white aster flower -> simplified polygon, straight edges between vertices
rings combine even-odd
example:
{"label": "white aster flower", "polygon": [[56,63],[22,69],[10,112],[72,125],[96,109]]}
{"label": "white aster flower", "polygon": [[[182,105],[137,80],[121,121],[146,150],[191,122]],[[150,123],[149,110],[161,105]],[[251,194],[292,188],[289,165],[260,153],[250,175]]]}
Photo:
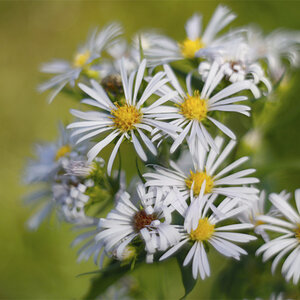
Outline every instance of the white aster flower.
{"label": "white aster flower", "polygon": [[[141,203],[141,207],[137,208],[130,200],[130,196],[127,192],[121,196],[114,210],[109,213],[106,218],[100,220],[99,225],[101,232],[95,236],[96,241],[104,241],[106,252],[111,252],[115,253],[116,257],[120,259],[123,257],[123,252],[125,248],[134,238],[139,237],[145,242],[145,249],[147,253],[147,262],[153,262],[153,255],[157,250],[164,251],[171,246],[177,243],[179,239],[179,234],[173,225],[171,225],[171,214],[172,210],[168,206],[164,204],[165,200],[162,193],[154,195],[153,191],[147,193],[143,185],[139,185],[137,189]],[[173,197],[170,194],[166,197]]]}
{"label": "white aster flower", "polygon": [[[37,159],[29,162],[25,172],[24,180],[26,184],[41,184],[38,190],[26,197],[25,202],[32,205],[35,204],[40,206],[39,210],[28,220],[28,227],[31,229],[37,229],[41,222],[47,218],[53,211],[56,207],[60,211],[62,201],[57,199],[55,195],[57,195],[55,186],[60,185],[64,186],[64,195],[67,195],[69,190],[72,186],[76,186],[81,182],[82,178],[79,177],[79,169],[76,175],[75,172],[70,172],[69,167],[74,163],[79,161],[83,162],[87,152],[86,145],[76,146],[74,140],[70,135],[69,131],[65,131],[64,127],[60,125],[60,136],[57,142],[44,145],[39,145],[36,147],[37,151]],[[82,171],[80,177],[84,177]],[[87,169],[92,170],[91,166]]]}
{"label": "white aster flower", "polygon": [[[280,212],[277,208],[273,206],[266,213],[266,195],[265,191],[261,191],[260,196],[256,199],[253,201],[246,203],[248,204],[248,208],[243,211],[238,217],[239,221],[243,223],[252,223],[254,226],[254,232],[257,234],[262,236],[262,237],[266,242],[269,241],[269,235],[266,233],[264,229],[259,226],[263,224],[263,222],[257,219],[260,218],[258,217],[265,215],[274,217],[279,216],[281,216]],[[284,201],[288,201],[290,194],[289,194],[284,191],[282,191],[279,195]],[[241,203],[242,206],[245,203]]]}
{"label": "white aster flower", "polygon": [[[174,120],[170,123],[181,128],[182,132],[176,137],[174,137],[174,142],[169,151],[173,153],[186,137],[190,134],[189,140],[192,142],[198,139],[207,150],[211,147],[216,151],[218,150],[210,134],[206,128],[206,124],[210,122],[220,129],[221,131],[232,139],[236,138],[235,134],[226,126],[211,116],[214,111],[237,112],[249,116],[250,107],[245,105],[235,104],[234,103],[247,100],[247,96],[241,96],[229,97],[239,92],[250,89],[253,94],[258,97],[260,93],[256,86],[249,80],[242,81],[231,84],[212,96],[214,90],[223,78],[224,74],[216,61],[212,66],[201,92],[198,90],[192,90],[191,83],[191,76],[187,75],[187,92],[182,89],[174,73],[168,65],[164,65],[164,69],[168,76],[171,84],[178,94],[169,100],[175,103],[174,107],[169,106],[167,109],[168,114],[159,115],[155,115],[158,120]],[[161,96],[169,94],[174,90],[166,85],[159,89],[157,94]],[[162,135],[158,134],[153,140]]]}
{"label": "white aster flower", "polygon": [[55,202],[55,206],[60,217],[60,218],[69,223],[84,224],[89,224],[93,223],[93,218],[86,216],[84,209],[85,204],[89,201],[89,196],[85,194],[87,187],[85,184],[80,183],[75,185],[65,182],[59,184],[55,184],[52,186],[53,196],[53,201]]}
{"label": "white aster flower", "polygon": [[[154,66],[169,62],[186,58],[191,59],[195,57],[200,57],[214,54],[219,48],[223,46],[226,41],[226,36],[216,37],[219,32],[231,22],[235,19],[236,15],[230,12],[230,11],[226,6],[219,5],[213,15],[205,30],[202,33],[202,16],[198,14],[194,14],[186,23],[185,28],[187,37],[184,41],[180,43],[167,37],[155,34],[152,35],[148,33],[147,37],[148,39],[148,43],[142,43],[148,45],[144,50],[145,55],[149,61],[149,64]],[[231,33],[230,37],[233,39],[235,35]]]}
{"label": "white aster flower", "polygon": [[158,72],[150,81],[140,97],[138,95],[143,78],[146,66],[146,60],[142,61],[137,72],[132,72],[128,78],[126,72],[123,59],[120,64],[121,74],[125,99],[125,103],[121,105],[113,103],[100,85],[94,80],[91,81],[92,88],[80,83],[79,87],[93,99],[85,99],[81,102],[87,104],[97,107],[100,111],[95,111],[83,112],[76,110],[70,111],[73,115],[84,120],[70,124],[67,128],[76,129],[71,136],[83,135],[78,139],[78,143],[104,133],[110,132],[107,136],[95,145],[88,153],[89,162],[93,160],[101,150],[114,140],[118,138],[107,165],[108,174],[110,174],[114,160],[120,146],[124,139],[128,139],[132,142],[137,153],[142,160],[146,161],[147,157],[136,134],[138,134],[140,138],[152,154],[157,155],[156,148],[149,138],[144,132],[152,133],[153,127],[169,134],[176,135],[177,126],[158,121],[152,116],[155,114],[160,116],[165,114],[164,107],[160,105],[169,100],[177,94],[173,91],[161,97],[149,106],[143,106],[147,99],[157,91],[161,86],[165,85],[168,80],[163,72]]}
{"label": "white aster flower", "polygon": [[[205,194],[223,195],[227,197],[234,198],[238,197],[243,200],[251,201],[257,199],[258,190],[253,187],[247,187],[243,185],[246,185],[260,182],[256,177],[246,177],[256,171],[253,169],[248,169],[236,172],[229,175],[225,175],[233,170],[249,159],[248,157],[243,157],[220,169],[220,165],[224,162],[234,147],[236,142],[231,140],[224,148],[224,149],[219,155],[212,148],[208,153],[199,142],[196,147],[189,156],[185,156],[185,160],[190,162],[190,167],[187,167],[183,170],[173,162],[171,162],[171,170],[160,166],[154,166],[156,173],[147,173],[143,175],[147,181],[145,185],[150,187],[160,186],[173,187],[178,190],[185,201],[190,197],[191,190],[195,196],[199,195],[203,182],[205,182]],[[219,152],[221,151],[224,139],[218,136],[214,142]]]}
{"label": "white aster flower", "polygon": [[282,269],[282,273],[288,282],[292,278],[295,285],[299,282],[300,276],[300,189],[295,191],[295,200],[297,209],[295,209],[286,201],[285,196],[283,197],[275,193],[271,194],[269,198],[272,203],[284,217],[284,219],[265,215],[258,218],[258,220],[265,223],[259,226],[262,230],[267,230],[281,234],[280,236],[266,243],[257,250],[256,254],[258,255],[263,253],[263,262],[275,256],[276,256],[272,264],[272,273],[274,273],[277,266],[282,259],[289,253],[290,253],[283,264]]}
{"label": "white aster flower", "polygon": [[246,207],[238,207],[237,205],[240,200],[236,198],[234,199],[225,198],[216,209],[212,203],[215,199],[214,195],[204,195],[204,188],[205,184],[203,184],[201,194],[197,199],[193,199],[189,207],[185,201],[180,201],[180,204],[177,204],[178,210],[185,219],[184,226],[177,226],[181,234],[181,241],[165,253],[159,260],[164,260],[173,254],[186,244],[191,244],[191,248],[188,253],[183,263],[184,267],[192,261],[192,273],[195,280],[199,275],[203,279],[211,274],[205,246],[211,245],[219,252],[223,255],[228,257],[232,257],[238,260],[242,254],[248,254],[245,250],[235,244],[236,242],[241,243],[246,243],[257,238],[247,234],[232,232],[233,231],[253,228],[253,224],[235,224],[220,226],[219,222],[226,220],[240,213]]}
{"label": "white aster flower", "polygon": [[216,60],[219,64],[224,73],[226,79],[232,83],[249,79],[255,84],[258,85],[261,81],[267,89],[267,92],[270,93],[272,89],[271,83],[266,76],[264,71],[259,62],[255,60],[252,54],[252,50],[246,42],[242,41],[234,41],[229,44],[225,45],[221,51],[210,61],[204,61],[199,64],[198,70],[203,79],[206,80],[214,60]]}
{"label": "white aster flower", "polygon": [[39,91],[43,92],[49,89],[55,88],[53,92],[50,96],[49,101],[50,103],[62,89],[69,83],[73,87],[80,74],[84,71],[88,77],[98,77],[98,72],[91,67],[92,62],[101,56],[101,52],[111,46],[116,40],[116,39],[122,32],[120,25],[116,23],[112,23],[103,28],[98,34],[96,29],[94,30],[84,45],[80,47],[72,63],[64,60],[55,60],[49,63],[42,64],[41,71],[42,73],[57,74],[53,78],[39,86]]}
{"label": "white aster flower", "polygon": [[269,71],[271,75],[275,80],[279,80],[285,72],[285,66],[284,61],[287,60],[292,67],[299,67],[300,63],[300,57],[299,53],[300,47],[300,31],[292,31],[281,29],[273,31],[269,35],[265,36],[263,34],[259,29],[251,27],[247,29],[247,37],[249,45],[252,50],[252,55],[257,59],[265,59],[267,62]]}
{"label": "white aster flower", "polygon": [[74,160],[78,160],[82,155],[86,153],[86,149],[87,145],[83,145],[79,146],[75,144],[75,140],[71,137],[70,132],[65,130],[64,126],[60,124],[59,128],[60,134],[59,139],[55,143],[41,144],[36,145],[36,155],[37,159],[33,160],[30,160],[25,171],[24,181],[28,184],[39,182],[49,182],[55,180],[58,171],[67,163],[66,161]]}
{"label": "white aster flower", "polygon": [[[170,197],[173,197],[172,193],[165,194],[159,189],[152,190],[147,192],[142,184],[138,184],[137,190],[139,197],[139,203],[134,205],[129,194],[125,192],[119,197],[115,207],[105,218],[100,219],[97,231],[94,235],[94,239],[89,246],[86,251],[81,252],[81,257],[89,258],[96,250],[97,256],[102,250],[106,254],[114,257],[119,260],[125,260],[131,256],[135,250],[130,244],[134,239],[138,238],[142,240],[145,245],[145,249],[147,253],[147,262],[153,262],[153,254],[157,251],[164,251],[178,242],[180,236],[177,230],[171,223],[171,213],[173,210],[170,206]],[[85,235],[90,236],[86,233],[75,242],[76,244],[84,239]]]}

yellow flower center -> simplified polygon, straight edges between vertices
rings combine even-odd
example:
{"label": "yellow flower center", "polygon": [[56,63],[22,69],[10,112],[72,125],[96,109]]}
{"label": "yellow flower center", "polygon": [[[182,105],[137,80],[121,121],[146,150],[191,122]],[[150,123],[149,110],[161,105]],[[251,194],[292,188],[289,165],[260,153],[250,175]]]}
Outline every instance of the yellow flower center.
{"label": "yellow flower center", "polygon": [[205,47],[205,45],[201,38],[198,38],[194,40],[192,40],[188,38],[187,38],[181,43],[179,43],[179,45],[182,55],[186,58],[193,58],[195,57],[195,53],[200,50],[200,49]]}
{"label": "yellow flower center", "polygon": [[142,113],[134,106],[126,104],[122,106],[117,105],[117,109],[114,110],[110,113],[114,116],[113,120],[115,124],[115,127],[119,129],[123,132],[126,132],[135,128],[135,125],[141,122],[142,117]]}
{"label": "yellow flower center", "polygon": [[254,225],[255,227],[265,224],[263,221],[257,220],[259,221],[256,221]]}
{"label": "yellow flower center", "polygon": [[188,119],[193,120],[197,120],[200,122],[207,117],[207,104],[206,100],[200,98],[199,91],[195,91],[193,96],[187,95],[187,97],[181,105],[180,103],[180,112]]}
{"label": "yellow flower center", "polygon": [[194,195],[199,195],[201,189],[202,183],[203,185],[204,180],[206,180],[205,193],[209,193],[212,191],[214,184],[213,178],[210,176],[205,172],[195,172],[190,171],[190,175],[189,177],[185,179],[186,186],[187,186],[190,190],[193,184],[193,189]]}
{"label": "yellow flower center", "polygon": [[71,147],[69,145],[65,145],[61,147],[57,150],[56,154],[55,159],[58,160],[64,156],[68,153],[72,152],[71,151]]}
{"label": "yellow flower center", "polygon": [[300,224],[298,224],[298,227],[295,231],[295,235],[296,237],[299,241],[300,243]]}
{"label": "yellow flower center", "polygon": [[211,224],[208,219],[209,218],[203,218],[205,219],[200,219],[198,223],[198,227],[194,230],[191,230],[190,237],[191,240],[196,241],[206,241],[210,239],[214,232],[215,225]]}
{"label": "yellow flower center", "polygon": [[78,68],[81,67],[83,67],[86,63],[90,57],[90,53],[88,50],[82,53],[78,53],[75,57],[73,63],[74,66]]}

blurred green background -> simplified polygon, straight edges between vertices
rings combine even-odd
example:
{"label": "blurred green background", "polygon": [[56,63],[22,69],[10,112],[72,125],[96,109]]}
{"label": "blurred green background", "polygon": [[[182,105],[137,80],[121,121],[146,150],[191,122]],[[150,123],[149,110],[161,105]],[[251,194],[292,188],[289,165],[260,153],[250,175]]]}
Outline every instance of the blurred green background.
{"label": "blurred green background", "polygon": [[[41,63],[56,58],[72,58],[80,42],[85,40],[87,32],[94,26],[101,26],[110,21],[117,20],[122,22],[129,38],[135,31],[145,28],[161,28],[166,33],[180,40],[184,38],[184,23],[195,11],[203,12],[205,24],[219,2],[213,1],[0,1],[0,80],[1,84],[0,135],[0,197],[1,201],[0,220],[0,299],[81,299],[88,289],[90,276],[75,277],[81,273],[96,269],[92,262],[76,264],[76,250],[70,248],[70,244],[75,235],[68,226],[54,222],[43,224],[37,232],[27,232],[24,225],[31,212],[29,208],[22,204],[21,199],[30,190],[21,185],[23,169],[27,158],[32,155],[33,144],[37,141],[50,141],[56,138],[58,119],[66,122],[71,119],[68,111],[73,105],[72,99],[60,94],[50,106],[46,102],[46,94],[40,95],[36,92],[36,86],[42,80],[37,68]],[[266,149],[262,149],[257,155],[258,176],[277,192],[284,188],[291,191],[300,186],[300,159],[299,155],[300,121],[300,74],[298,70],[292,76],[285,89],[278,95],[282,101],[281,107],[270,119],[266,137]],[[278,27],[300,29],[300,1],[222,1],[239,15],[233,26],[256,23],[268,32]],[[179,284],[180,274],[176,266],[170,261],[163,264],[148,266],[133,273],[143,291],[143,297],[150,299],[178,299],[183,293],[183,287]],[[212,277],[199,283],[188,299],[197,299],[209,297],[212,285],[219,271],[228,262],[217,255],[212,268]],[[250,297],[246,293],[240,297]],[[266,162],[264,153],[268,153]]]}

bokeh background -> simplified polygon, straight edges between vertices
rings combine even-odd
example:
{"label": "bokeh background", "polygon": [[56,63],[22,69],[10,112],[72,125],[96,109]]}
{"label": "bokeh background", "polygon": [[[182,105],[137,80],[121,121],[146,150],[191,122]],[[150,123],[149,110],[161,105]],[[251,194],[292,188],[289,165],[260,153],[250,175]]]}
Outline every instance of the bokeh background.
{"label": "bokeh background", "polygon": [[[75,235],[69,226],[61,224],[55,221],[43,224],[37,232],[28,232],[24,224],[31,213],[30,208],[23,205],[22,199],[29,189],[22,185],[22,173],[27,158],[32,156],[33,144],[38,141],[50,141],[56,138],[58,120],[66,122],[71,119],[68,111],[74,104],[68,96],[59,95],[51,105],[46,104],[46,95],[39,95],[35,88],[42,78],[38,71],[39,64],[54,58],[72,58],[80,42],[85,40],[87,32],[94,26],[101,26],[112,20],[118,20],[123,23],[128,38],[138,30],[145,28],[160,28],[166,33],[180,40],[184,38],[184,23],[195,11],[203,12],[205,24],[219,2],[213,1],[0,1],[0,102],[0,204],[0,299],[81,299],[88,289],[91,276],[76,276],[81,273],[96,270],[92,262],[76,264],[76,249],[70,249],[70,244]],[[300,74],[298,70],[291,76],[278,96],[282,100],[280,108],[269,119],[265,148],[257,150],[256,167],[260,170],[258,175],[274,191],[278,192],[284,189],[291,191],[300,186],[300,96]],[[300,29],[300,1],[263,1],[221,1],[238,14],[238,18],[231,25],[236,26],[257,22],[267,33],[278,27]],[[184,293],[180,283],[180,274],[177,266],[170,261],[159,265],[155,264],[142,269],[137,269],[133,275],[145,299],[177,299]],[[229,262],[216,255],[212,265],[212,277],[203,282],[199,282],[188,299],[208,298],[220,270]],[[242,294],[239,297],[249,297],[252,295]],[[257,276],[249,272],[248,277]]]}

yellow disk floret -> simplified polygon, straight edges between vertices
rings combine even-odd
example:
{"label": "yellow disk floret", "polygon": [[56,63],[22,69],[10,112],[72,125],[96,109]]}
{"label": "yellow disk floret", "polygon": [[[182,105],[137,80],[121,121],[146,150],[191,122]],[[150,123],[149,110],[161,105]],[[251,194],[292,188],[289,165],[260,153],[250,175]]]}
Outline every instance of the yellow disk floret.
{"label": "yellow disk floret", "polygon": [[134,129],[136,124],[140,123],[142,118],[142,114],[139,109],[132,105],[131,105],[126,104],[122,106],[116,105],[117,109],[113,110],[111,113],[114,117],[113,119],[115,127],[119,129],[123,132],[126,132],[130,130]]}
{"label": "yellow disk floret", "polygon": [[56,154],[55,159],[58,160],[66,155],[66,154],[71,152],[71,147],[69,145],[65,145],[61,147],[57,150]]}
{"label": "yellow disk floret", "polygon": [[90,57],[90,51],[86,50],[88,51],[86,51],[82,53],[78,53],[75,57],[73,63],[74,66],[80,68],[78,67],[83,67],[87,62]]}
{"label": "yellow disk floret", "polygon": [[193,191],[194,195],[199,195],[201,187],[204,181],[205,180],[206,180],[205,191],[205,193],[209,193],[212,191],[214,184],[213,178],[210,176],[205,172],[195,172],[190,171],[190,176],[186,179],[185,180],[186,186],[190,189],[191,189],[193,185]]}
{"label": "yellow disk floret", "polygon": [[187,119],[192,120],[197,120],[200,122],[207,117],[207,103],[205,99],[201,99],[200,96],[199,91],[195,91],[193,96],[187,95],[187,99],[186,97],[181,105],[180,103],[180,111]]}
{"label": "yellow disk floret", "polygon": [[205,219],[200,219],[198,223],[198,227],[194,230],[191,230],[190,237],[191,240],[196,241],[206,241],[210,239],[214,232],[215,225],[211,224],[208,219],[209,218],[203,218]]}
{"label": "yellow disk floret", "polygon": [[205,45],[203,41],[199,38],[192,40],[188,38],[187,38],[181,43],[179,43],[180,48],[182,55],[186,58],[193,58],[195,57],[195,53],[200,50],[200,49],[205,47]]}
{"label": "yellow disk floret", "polygon": [[296,237],[299,241],[300,243],[300,224],[298,224],[298,227],[295,231],[295,235]]}

